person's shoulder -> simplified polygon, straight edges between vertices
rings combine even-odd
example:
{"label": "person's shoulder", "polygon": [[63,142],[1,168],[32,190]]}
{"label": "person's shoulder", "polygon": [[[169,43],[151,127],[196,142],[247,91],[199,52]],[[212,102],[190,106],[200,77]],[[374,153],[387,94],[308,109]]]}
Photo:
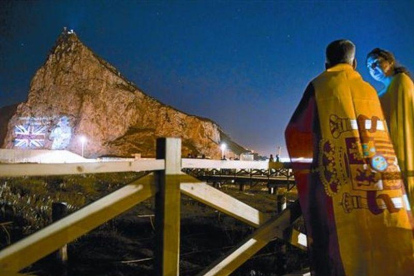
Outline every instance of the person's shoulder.
{"label": "person's shoulder", "polygon": [[314,80],[312,80],[312,81],[308,83],[304,92],[305,96],[307,94],[313,94],[315,89],[314,88]]}
{"label": "person's shoulder", "polygon": [[313,88],[316,84],[317,85],[325,80],[326,80],[328,73],[329,72],[325,71],[321,72],[320,74],[313,78],[309,84],[309,86],[313,86]]}
{"label": "person's shoulder", "polygon": [[414,96],[414,85],[412,80],[407,74],[403,73],[399,73],[394,76],[394,77],[387,91],[391,91],[393,95],[398,95],[398,97],[401,97],[405,99],[412,99]]}
{"label": "person's shoulder", "polygon": [[328,73],[328,71],[326,70],[322,72],[315,77],[313,78],[311,82],[313,82],[325,77],[326,77],[326,76]]}
{"label": "person's shoulder", "polygon": [[395,83],[404,85],[405,86],[414,87],[413,81],[412,80],[407,74],[403,73],[397,73],[399,74],[395,75],[394,80]]}

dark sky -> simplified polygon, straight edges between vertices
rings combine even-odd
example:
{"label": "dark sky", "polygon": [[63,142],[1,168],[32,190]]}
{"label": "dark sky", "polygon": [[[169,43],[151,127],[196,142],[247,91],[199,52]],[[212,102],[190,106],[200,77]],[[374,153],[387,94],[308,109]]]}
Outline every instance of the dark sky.
{"label": "dark sky", "polygon": [[238,143],[266,155],[275,152],[278,145],[283,147],[282,155],[286,155],[283,132],[289,119],[298,103],[308,82],[324,69],[324,52],[327,44],[335,39],[348,38],[357,45],[358,68],[363,77],[378,88],[369,77],[364,65],[366,54],[375,47],[385,48],[395,53],[396,57],[413,72],[414,68],[414,1],[186,1],[10,1],[0,0],[0,107],[26,100],[30,82],[35,72],[45,62],[47,55],[64,26],[73,29],[84,44],[113,65],[127,78],[148,94],[164,103],[175,107],[185,112],[214,120]]}

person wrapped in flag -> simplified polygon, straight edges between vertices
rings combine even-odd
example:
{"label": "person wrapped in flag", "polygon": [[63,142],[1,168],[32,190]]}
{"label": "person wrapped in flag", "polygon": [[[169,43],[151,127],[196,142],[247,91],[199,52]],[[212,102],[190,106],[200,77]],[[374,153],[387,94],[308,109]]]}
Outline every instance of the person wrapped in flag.
{"label": "person wrapped in flag", "polygon": [[384,115],[388,125],[390,134],[402,173],[412,208],[414,208],[414,113],[414,83],[407,69],[399,64],[392,53],[383,49],[375,48],[367,55],[366,64],[370,74],[373,79],[383,84],[383,88],[377,92],[379,96]]}
{"label": "person wrapped in flag", "polygon": [[[414,275],[414,227],[408,199],[405,192],[401,173],[377,94],[374,88],[364,81],[356,70],[355,46],[350,40],[337,40],[328,45],[326,51],[326,70],[309,84],[285,131],[287,147],[291,159],[298,190],[300,204],[305,221],[311,265],[311,273],[315,276],[335,275],[360,276],[399,276]],[[306,164],[303,160],[313,160]]]}

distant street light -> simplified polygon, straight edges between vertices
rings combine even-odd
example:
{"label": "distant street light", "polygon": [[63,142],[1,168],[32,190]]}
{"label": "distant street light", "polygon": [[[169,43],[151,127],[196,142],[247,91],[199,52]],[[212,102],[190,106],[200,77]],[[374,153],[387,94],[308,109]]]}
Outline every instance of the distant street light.
{"label": "distant street light", "polygon": [[84,156],[84,146],[87,140],[85,136],[81,136],[80,138],[81,146],[81,154],[83,158]]}
{"label": "distant street light", "polygon": [[277,154],[280,156],[281,155],[282,147],[280,146],[278,146],[278,150]]}
{"label": "distant street light", "polygon": [[280,146],[278,146],[278,148],[276,156],[276,162],[280,162],[281,153],[282,147]]}
{"label": "distant street light", "polygon": [[222,159],[224,159],[225,155],[225,151],[227,147],[228,146],[224,143],[222,143],[220,147],[222,152]]}

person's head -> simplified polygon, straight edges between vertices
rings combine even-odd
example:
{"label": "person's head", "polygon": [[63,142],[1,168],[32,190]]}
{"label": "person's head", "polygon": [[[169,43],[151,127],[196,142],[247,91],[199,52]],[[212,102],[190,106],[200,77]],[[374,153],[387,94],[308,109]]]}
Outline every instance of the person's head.
{"label": "person's head", "polygon": [[379,48],[375,48],[367,55],[366,64],[370,74],[372,78],[378,81],[384,81],[388,77],[394,75],[395,63],[395,59],[394,55],[390,52]]}
{"label": "person's head", "polygon": [[356,48],[354,44],[348,40],[342,39],[331,42],[327,47],[326,50],[326,61],[325,66],[327,69],[341,63],[349,64],[356,68],[355,50]]}
{"label": "person's head", "polygon": [[367,55],[366,64],[370,74],[375,80],[382,82],[389,77],[391,77],[399,73],[404,73],[409,74],[406,68],[399,66],[393,54],[385,49],[375,48]]}

